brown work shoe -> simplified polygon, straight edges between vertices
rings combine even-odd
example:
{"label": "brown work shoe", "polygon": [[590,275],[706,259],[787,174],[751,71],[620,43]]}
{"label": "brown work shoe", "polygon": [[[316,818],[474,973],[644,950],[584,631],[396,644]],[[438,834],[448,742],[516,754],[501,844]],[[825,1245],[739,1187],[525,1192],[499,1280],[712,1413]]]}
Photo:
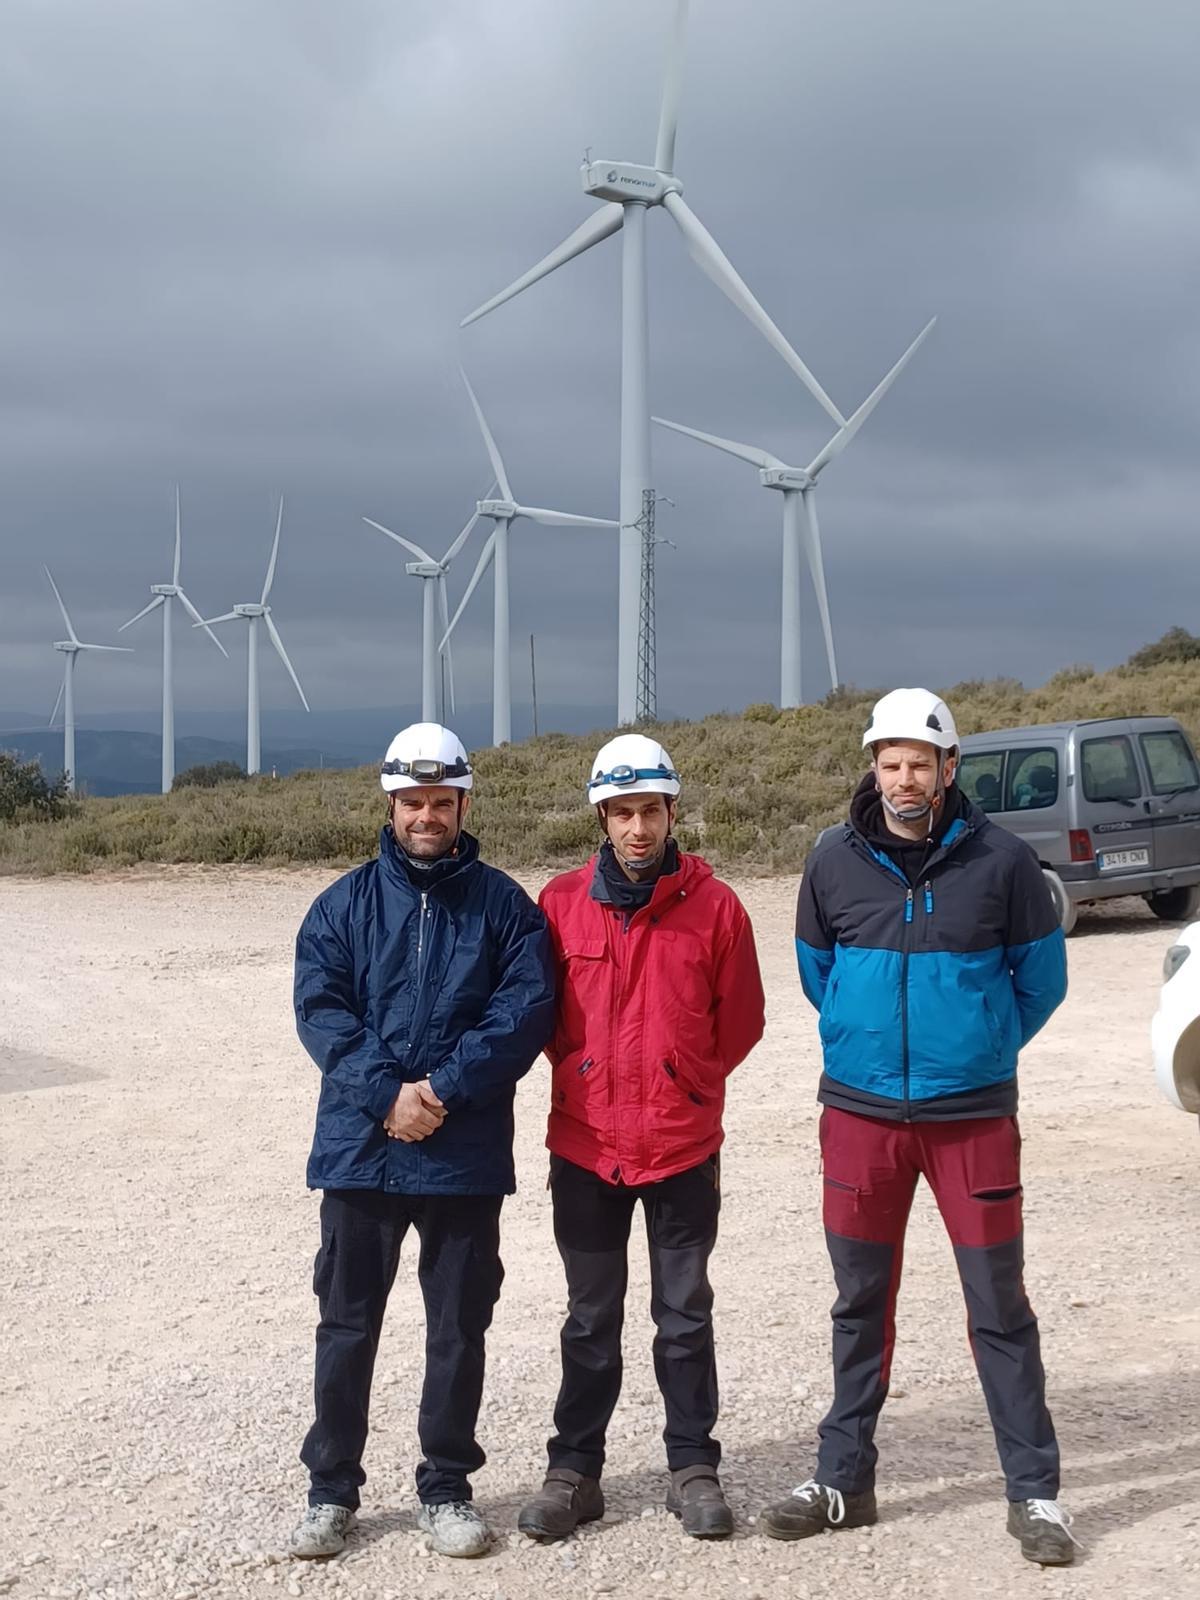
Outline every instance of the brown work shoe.
{"label": "brown work shoe", "polygon": [[666,1502],[667,1510],[679,1517],[685,1533],[698,1539],[715,1539],[728,1537],[733,1532],[734,1522],[732,1512],[726,1501],[715,1467],[707,1464],[696,1464],[671,1472],[671,1483]]}
{"label": "brown work shoe", "polygon": [[538,1541],[549,1542],[566,1537],[580,1524],[596,1520],[603,1516],[605,1507],[599,1480],[565,1468],[553,1467],[548,1470],[541,1489],[520,1511],[517,1524],[519,1531]]}
{"label": "brown work shoe", "polygon": [[789,1497],[766,1508],[758,1517],[758,1525],[764,1533],[773,1538],[791,1540],[812,1536],[827,1530],[834,1532],[873,1524],[878,1520],[874,1489],[844,1494],[810,1479],[793,1490]]}

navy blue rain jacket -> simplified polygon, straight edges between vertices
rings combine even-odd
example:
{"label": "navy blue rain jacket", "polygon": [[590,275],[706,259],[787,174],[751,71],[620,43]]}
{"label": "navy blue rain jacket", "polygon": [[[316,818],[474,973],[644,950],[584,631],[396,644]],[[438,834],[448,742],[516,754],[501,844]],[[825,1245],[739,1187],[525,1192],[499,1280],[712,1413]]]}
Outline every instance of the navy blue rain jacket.
{"label": "navy blue rain jacket", "polygon": [[997,825],[963,796],[956,816],[913,886],[892,859],[851,823],[824,831],[806,863],[797,910],[796,945],[803,990],[819,1012],[825,1066],[818,1097],[822,1103],[868,1116],[899,1120],[941,1120],[1015,1113],[1017,1055],[1063,1001],[1067,980],[1064,936],[1037,858],[1026,843]]}
{"label": "navy blue rain jacket", "polygon": [[[463,832],[457,856],[436,863],[424,893],[411,880],[389,826],[383,828],[379,857],[340,878],[314,901],[297,936],[294,996],[299,1037],[322,1073],[315,1133],[306,1176],[310,1188],[358,1188],[417,1194],[502,1194],[515,1190],[512,1146],[514,1085],[528,1071],[554,1028],[555,980],[550,940],[544,916],[508,875],[479,861],[477,840]],[[381,1124],[403,1083],[427,1078],[449,1112],[440,1128],[420,1143],[390,1139]]]}

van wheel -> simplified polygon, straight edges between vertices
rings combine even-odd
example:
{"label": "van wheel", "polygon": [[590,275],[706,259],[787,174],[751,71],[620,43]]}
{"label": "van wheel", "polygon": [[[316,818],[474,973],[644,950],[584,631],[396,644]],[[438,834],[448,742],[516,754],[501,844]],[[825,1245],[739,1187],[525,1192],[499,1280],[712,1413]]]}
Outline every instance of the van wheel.
{"label": "van wheel", "polygon": [[1069,936],[1075,927],[1077,916],[1077,907],[1069,897],[1059,876],[1049,868],[1043,868],[1043,875],[1052,896],[1064,936]]}
{"label": "van wheel", "polygon": [[1192,885],[1148,894],[1144,897],[1153,913],[1164,921],[1191,921],[1200,916],[1200,885]]}

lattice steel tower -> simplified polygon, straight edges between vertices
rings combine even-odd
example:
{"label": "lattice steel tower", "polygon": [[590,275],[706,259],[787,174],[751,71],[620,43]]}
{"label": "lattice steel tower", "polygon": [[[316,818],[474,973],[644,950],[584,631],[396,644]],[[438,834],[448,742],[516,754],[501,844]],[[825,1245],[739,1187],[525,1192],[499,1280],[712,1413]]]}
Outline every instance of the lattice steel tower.
{"label": "lattice steel tower", "polygon": [[640,722],[655,721],[657,714],[655,615],[655,512],[656,498],[653,490],[643,490],[643,509],[636,525],[640,531],[642,540],[635,719]]}

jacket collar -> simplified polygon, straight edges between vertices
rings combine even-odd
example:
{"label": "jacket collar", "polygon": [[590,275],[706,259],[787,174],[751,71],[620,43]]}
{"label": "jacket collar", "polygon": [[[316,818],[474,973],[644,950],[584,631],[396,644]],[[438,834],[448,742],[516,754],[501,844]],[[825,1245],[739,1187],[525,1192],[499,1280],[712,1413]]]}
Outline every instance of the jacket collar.
{"label": "jacket collar", "polygon": [[[699,856],[678,851],[678,871],[658,876],[649,902],[634,913],[630,921],[649,915],[654,916],[660,913],[667,905],[692,893],[712,874],[712,867]],[[598,854],[590,860],[585,870],[589,898],[602,905],[611,904],[599,866]]]}
{"label": "jacket collar", "polygon": [[[925,863],[926,870],[940,864],[967,839],[993,825],[989,817],[982,812],[956,784],[950,791],[956,796],[956,813]],[[868,772],[857,787],[851,805],[845,836],[865,850],[884,868],[900,877],[904,876],[871,834],[869,819],[876,808],[872,806],[875,783],[873,774]]]}
{"label": "jacket collar", "polygon": [[[428,870],[425,892],[458,890],[466,883],[479,864],[479,840],[464,830],[459,836],[456,854],[439,859]],[[391,886],[415,896],[422,892],[406,865],[404,857],[389,825],[385,824],[381,830],[379,858],[381,867]]]}

